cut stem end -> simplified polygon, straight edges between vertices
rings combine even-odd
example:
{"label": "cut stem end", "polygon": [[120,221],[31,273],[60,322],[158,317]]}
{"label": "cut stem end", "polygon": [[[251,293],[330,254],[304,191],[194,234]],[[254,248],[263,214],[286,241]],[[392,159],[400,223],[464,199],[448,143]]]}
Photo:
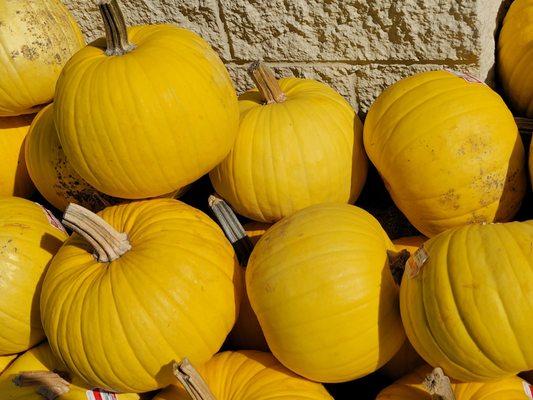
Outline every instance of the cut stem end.
{"label": "cut stem end", "polygon": [[111,56],[121,56],[133,50],[135,46],[129,42],[126,23],[121,10],[116,0],[99,0],[99,7],[104,24],[106,41],[107,45],[106,51],[106,55]]}
{"label": "cut stem end", "polygon": [[262,98],[267,104],[280,103],[284,102],[287,98],[285,93],[282,90],[272,70],[262,62],[256,61],[249,67],[248,72],[257,87]]}
{"label": "cut stem end", "polygon": [[51,371],[30,371],[26,372],[22,372],[13,379],[13,383],[17,386],[22,387],[37,386],[37,393],[47,400],[54,400],[70,391],[70,383],[59,374]]}
{"label": "cut stem end", "polygon": [[455,396],[451,384],[450,380],[444,373],[442,369],[437,367],[431,373],[427,375],[424,381],[424,386],[431,396],[433,400],[455,400]]}
{"label": "cut stem end", "polygon": [[192,400],[216,400],[216,399],[210,390],[207,384],[198,372],[185,357],[180,363],[174,362],[173,367],[173,372],[175,376],[190,396]]}

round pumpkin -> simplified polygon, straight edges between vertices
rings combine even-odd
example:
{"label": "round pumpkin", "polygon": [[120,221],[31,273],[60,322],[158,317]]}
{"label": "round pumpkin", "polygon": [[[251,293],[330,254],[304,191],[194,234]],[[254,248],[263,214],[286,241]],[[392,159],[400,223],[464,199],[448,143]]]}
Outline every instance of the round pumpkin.
{"label": "round pumpkin", "polygon": [[394,251],[394,246],[378,222],[367,212],[357,207],[339,203],[327,203],[306,208],[282,220],[269,229],[258,242],[251,255],[246,272],[246,286],[251,305],[258,319],[272,353],[288,368],[309,379],[321,382],[341,382],[358,378],[377,370],[397,352],[405,339],[398,307],[398,289],[389,270],[388,251]]}
{"label": "round pumpkin", "polygon": [[236,212],[257,221],[274,222],[310,205],[326,202],[352,203],[357,199],[365,182],[367,171],[367,161],[362,144],[362,126],[354,110],[344,98],[327,85],[310,79],[286,78],[277,81],[268,68],[260,64],[252,70],[258,88],[246,93],[239,97],[240,117],[240,127],[234,147],[228,156],[209,174],[215,190],[229,202]]}
{"label": "round pumpkin", "polygon": [[533,71],[531,67],[533,63],[533,54],[530,47],[533,46],[533,31],[531,27],[533,24],[533,0],[515,0],[512,4],[505,18],[498,42],[498,66],[500,79],[506,93],[511,101],[514,109],[521,115],[528,117],[533,118]]}
{"label": "round pumpkin", "polygon": [[[216,400],[283,400],[287,399],[296,400],[329,400],[333,399],[321,384],[309,381],[293,373],[285,368],[269,353],[254,351],[245,351],[231,352],[227,351],[216,355],[198,371],[211,391]],[[153,400],[190,400],[189,396],[181,386],[170,386],[155,396]]]}
{"label": "round pumpkin", "polygon": [[[16,359],[4,373],[0,378],[0,393],[3,400],[43,400],[43,396],[37,393],[39,385],[17,386],[13,380],[22,373],[33,372],[55,372],[63,375],[66,381],[70,383],[68,387],[68,392],[57,397],[58,400],[85,400],[102,399],[101,394],[96,395],[92,390],[90,390],[82,380],[68,371],[66,367],[52,352],[48,344],[44,343],[29,350]],[[141,399],[140,394],[120,394],[115,396],[117,400],[136,400]],[[50,378],[52,382],[56,383],[54,378]],[[43,386],[50,387],[48,384]],[[89,397],[92,393],[93,397]]]}
{"label": "round pumpkin", "polygon": [[425,235],[431,237],[447,229],[472,223],[510,220],[518,210],[526,189],[526,177],[524,148],[512,115],[501,98],[486,85],[467,76],[462,77],[448,71],[432,71],[417,74],[402,80],[385,90],[371,107],[365,122],[364,141],[367,153],[381,175],[390,194],[398,207],[415,227]]}
{"label": "round pumpkin", "polygon": [[[529,398],[525,390],[524,381],[514,375],[501,380],[490,382],[458,382],[452,381],[451,384],[456,400],[525,400]],[[432,400],[432,396],[426,390],[423,383],[426,376],[431,373],[432,369],[430,366],[422,366],[413,373],[402,378],[379,393],[376,400]]]}
{"label": "round pumpkin", "polygon": [[192,32],[170,25],[145,25],[126,29],[122,15],[115,0],[107,0],[100,3],[107,35],[107,43],[101,39],[82,49],[69,60],[58,80],[55,101],[55,122],[63,149],[73,168],[92,186],[104,193],[119,198],[135,199],[160,196],[192,183],[215,167],[229,153],[238,129],[238,107],[236,94],[227,70],[218,56],[204,40]]}
{"label": "round pumpkin", "polygon": [[23,147],[25,138],[28,132],[33,116],[21,116],[19,117],[12,117],[0,118],[0,157],[2,164],[0,171],[0,196],[11,196],[28,197],[33,193],[34,189],[32,182],[28,174]]}
{"label": "round pumpkin", "polygon": [[18,353],[26,350],[44,339],[39,312],[39,298],[43,276],[49,262],[67,236],[48,211],[38,204],[27,200],[15,197],[0,198],[0,327],[0,356]]}
{"label": "round pumpkin", "polygon": [[[64,244],[51,263],[44,281],[41,299],[41,314],[44,328],[52,349],[70,369],[93,386],[116,392],[144,392],[168,385],[172,380],[171,361],[187,357],[197,365],[205,363],[218,351],[235,322],[240,301],[241,275],[233,249],[218,226],[203,213],[177,200],[169,199],[154,199],[109,207],[100,212],[100,217],[78,206],[70,205],[65,212],[64,223],[76,231]],[[93,247],[98,257],[93,257]]]}
{"label": "round pumpkin", "polygon": [[449,230],[431,239],[408,261],[401,285],[400,299],[402,319],[409,340],[418,353],[431,365],[441,367],[448,376],[462,381],[487,381],[508,377],[533,368],[533,347],[531,343],[533,321],[525,316],[533,314],[533,292],[530,287],[533,277],[533,221],[492,224],[475,224]]}
{"label": "round pumpkin", "polygon": [[0,356],[0,376],[4,370],[17,358],[17,355],[11,355],[9,356]]}
{"label": "round pumpkin", "polygon": [[2,20],[0,27],[0,39],[3,45],[0,57],[0,117],[35,113],[43,105],[51,101],[53,97],[56,81],[64,65],[73,54],[84,45],[83,37],[79,28],[67,9],[59,0],[33,0],[29,1],[9,0],[0,0],[0,13]]}

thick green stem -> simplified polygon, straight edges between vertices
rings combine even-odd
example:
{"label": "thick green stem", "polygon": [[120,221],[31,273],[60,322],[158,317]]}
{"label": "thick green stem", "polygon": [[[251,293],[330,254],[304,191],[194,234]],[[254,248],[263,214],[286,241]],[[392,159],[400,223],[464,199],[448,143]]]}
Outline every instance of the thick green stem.
{"label": "thick green stem", "polygon": [[123,55],[133,50],[135,46],[129,42],[126,23],[121,10],[116,0],[99,0],[99,7],[103,20],[107,45],[106,55],[111,56]]}
{"label": "thick green stem", "polygon": [[286,95],[282,90],[272,70],[263,63],[259,61],[256,61],[250,66],[248,71],[258,90],[263,100],[268,104],[277,103],[283,103],[286,99]]}

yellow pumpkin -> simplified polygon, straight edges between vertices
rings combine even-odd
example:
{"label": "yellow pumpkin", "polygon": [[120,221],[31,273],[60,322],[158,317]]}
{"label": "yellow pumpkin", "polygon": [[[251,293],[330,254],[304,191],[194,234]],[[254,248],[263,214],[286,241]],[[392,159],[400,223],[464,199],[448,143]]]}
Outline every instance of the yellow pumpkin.
{"label": "yellow pumpkin", "polygon": [[[285,368],[269,353],[254,351],[245,351],[231,352],[227,351],[216,355],[198,371],[211,391],[216,400],[329,400],[333,399],[321,384],[309,381],[291,372]],[[181,386],[170,386],[153,398],[153,400],[190,400],[189,396]]]}
{"label": "yellow pumpkin", "polygon": [[2,46],[0,54],[0,117],[35,113],[43,105],[51,101],[53,97],[56,81],[62,68],[71,56],[84,45],[83,37],[79,28],[65,6],[58,0],[33,0],[29,1],[11,0],[0,0],[0,15],[2,19],[0,26],[0,39]]}
{"label": "yellow pumpkin", "polygon": [[[524,381],[514,375],[501,380],[486,383],[478,382],[464,382],[464,383],[452,381],[452,388],[455,396],[455,400],[526,400],[529,398],[525,391]],[[432,396],[427,392],[423,384],[425,378],[433,369],[428,366],[423,366],[411,374],[402,378],[390,386],[381,391],[375,400],[432,400]]]}
{"label": "yellow pumpkin", "polygon": [[[37,393],[38,385],[18,386],[12,381],[22,373],[30,371],[48,372],[53,371],[64,376],[70,384],[68,392],[57,397],[58,400],[75,400],[100,399],[100,397],[89,397],[92,392],[81,379],[69,372],[66,367],[52,352],[48,344],[44,343],[29,350],[16,359],[0,378],[0,394],[3,400],[43,400],[43,397]],[[120,394],[115,396],[117,400],[137,400],[142,398],[139,394]]]}
{"label": "yellow pumpkin", "polygon": [[53,119],[53,105],[51,104],[40,111],[35,118],[28,133],[25,148],[25,158],[29,174],[35,185],[45,199],[58,209],[63,211],[69,203],[73,202],[94,211],[98,211],[110,205],[120,202],[121,200],[101,193],[92,187],[78,175],[67,160],[58,138]]}
{"label": "yellow pumpkin", "polygon": [[10,196],[29,197],[34,190],[32,182],[28,174],[23,147],[25,138],[28,132],[33,116],[23,116],[19,117],[14,117],[0,118],[0,159],[2,163],[0,170],[0,196]]}
{"label": "yellow pumpkin", "polygon": [[17,355],[12,355],[8,356],[0,356],[0,376],[4,370],[11,364],[11,362],[17,358]]}
{"label": "yellow pumpkin", "polygon": [[526,177],[524,148],[512,115],[501,98],[487,86],[468,77],[461,77],[447,71],[432,71],[417,74],[400,81],[383,92],[372,106],[365,121],[364,140],[366,151],[381,175],[395,203],[414,226],[426,236],[431,237],[447,229],[471,223],[510,220],[518,210],[526,188]]}
{"label": "yellow pumpkin", "polygon": [[2,197],[0,203],[0,356],[18,353],[26,350],[44,339],[39,312],[39,298],[43,276],[49,262],[68,235],[58,227],[60,226],[43,207],[28,200],[15,197]]}
{"label": "yellow pumpkin", "polygon": [[429,240],[419,252],[408,261],[401,285],[400,299],[402,319],[409,340],[418,353],[431,365],[441,367],[449,377],[464,381],[487,381],[508,377],[533,368],[533,348],[531,344],[532,320],[526,316],[533,314],[533,291],[530,286],[533,281],[533,221],[496,224],[473,224],[447,231]]}
{"label": "yellow pumpkin", "polygon": [[236,212],[257,221],[274,222],[310,205],[326,202],[351,203],[357,199],[365,182],[367,171],[367,161],[362,144],[362,126],[354,110],[344,98],[325,84],[310,79],[284,78],[278,82],[268,68],[260,64],[253,70],[258,88],[246,93],[239,97],[240,117],[240,127],[234,147],[226,159],[209,174],[215,190],[229,202]]}
{"label": "yellow pumpkin", "polygon": [[421,235],[417,236],[413,236],[403,237],[393,240],[393,244],[395,245],[397,251],[407,250],[411,254],[417,251],[419,247],[423,245],[427,240],[427,238]]}
{"label": "yellow pumpkin", "polygon": [[509,97],[516,111],[521,115],[533,118],[533,70],[531,66],[533,63],[533,54],[530,50],[533,45],[533,0],[515,0],[512,4],[505,18],[498,42],[498,59],[499,75],[505,91]]}
{"label": "yellow pumpkin", "polygon": [[329,203],[308,207],[277,223],[264,234],[252,252],[246,272],[246,286],[251,305],[258,319],[272,353],[288,368],[309,379],[321,382],[339,382],[352,380],[375,371],[388,361],[400,348],[405,338],[398,309],[398,290],[389,268],[387,253],[394,250],[394,246],[378,222],[367,212],[357,207],[338,203]]}
{"label": "yellow pumpkin", "polygon": [[65,66],[57,84],[55,103],[55,122],[63,149],[73,168],[92,186],[102,192],[115,197],[135,199],[159,196],[191,183],[211,170],[229,153],[238,129],[238,107],[236,94],[226,68],[218,56],[204,40],[192,32],[170,25],[137,26],[126,30],[123,18],[115,0],[107,0],[100,3],[107,34],[107,48],[104,39],[95,42],[76,53]]}
{"label": "yellow pumpkin", "polygon": [[[78,206],[69,205],[64,217],[64,224],[79,232],[68,239],[50,264],[43,286],[41,300],[41,315],[44,329],[53,350],[69,368],[93,386],[116,392],[143,392],[167,386],[172,380],[171,361],[185,357],[199,365],[210,359],[219,349],[235,322],[240,301],[241,275],[233,249],[218,226],[203,213],[177,200],[169,199],[154,199],[109,207],[100,212],[100,217]],[[93,256],[93,246],[98,256]]]}

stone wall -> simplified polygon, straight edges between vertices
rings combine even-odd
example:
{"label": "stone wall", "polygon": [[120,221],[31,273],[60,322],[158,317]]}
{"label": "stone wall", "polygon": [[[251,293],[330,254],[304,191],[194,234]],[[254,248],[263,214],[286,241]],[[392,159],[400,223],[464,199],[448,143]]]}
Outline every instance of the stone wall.
{"label": "stone wall", "polygon": [[[363,114],[382,89],[403,77],[422,70],[450,68],[469,72],[489,82],[493,81],[494,48],[494,34],[507,2],[499,0],[247,0],[120,0],[128,23],[133,24],[170,22],[192,30],[203,36],[218,52],[227,65],[239,93],[252,85],[246,73],[247,64],[258,59],[266,60],[281,75],[293,75],[318,79],[333,86]],[[77,18],[89,42],[102,34],[99,12],[95,0],[63,0]]]}

